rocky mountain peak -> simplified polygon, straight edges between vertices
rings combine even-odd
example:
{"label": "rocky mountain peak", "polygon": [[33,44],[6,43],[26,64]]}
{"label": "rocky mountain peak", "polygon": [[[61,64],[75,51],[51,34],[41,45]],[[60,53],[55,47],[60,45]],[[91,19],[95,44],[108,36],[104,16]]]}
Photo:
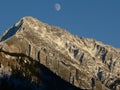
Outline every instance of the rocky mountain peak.
{"label": "rocky mountain peak", "polygon": [[21,18],[17,23],[12,26],[12,27],[5,31],[1,37],[1,40],[0,41],[3,41],[16,34],[16,33],[25,31],[25,30],[25,28],[28,28],[27,30],[26,31],[28,31],[28,30],[29,29],[29,32],[30,30],[31,32],[33,27],[36,31],[39,27],[40,26],[45,26],[45,24],[34,18],[29,16],[28,16]]}
{"label": "rocky mountain peak", "polygon": [[73,35],[66,30],[60,28],[55,26],[51,26],[47,24],[43,23],[36,19],[32,17],[25,17],[21,19],[17,22],[17,23],[5,32],[1,38],[2,48],[5,52],[13,53],[13,52],[18,54],[21,53],[26,55],[29,57],[31,57],[38,62],[48,68],[57,75],[61,77],[63,79],[75,86],[84,89],[90,89],[92,88],[91,84],[95,84],[94,87],[97,90],[107,90],[117,88],[119,88],[120,80],[120,69],[119,71],[120,65],[120,59],[119,54],[120,56],[120,50],[108,45],[106,45],[101,42],[92,39],[80,37]]}

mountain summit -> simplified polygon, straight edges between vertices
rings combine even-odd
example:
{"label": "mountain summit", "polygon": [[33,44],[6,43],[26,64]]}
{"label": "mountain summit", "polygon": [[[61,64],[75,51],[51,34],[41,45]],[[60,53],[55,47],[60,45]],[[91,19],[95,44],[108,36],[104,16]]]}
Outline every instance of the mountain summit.
{"label": "mountain summit", "polygon": [[[51,85],[52,89],[50,90],[77,90],[81,89],[90,90],[94,89],[95,90],[109,90],[111,89],[116,90],[120,90],[120,69],[119,71],[120,65],[120,49],[115,48],[111,46],[107,45],[93,39],[91,39],[80,37],[73,35],[66,30],[60,28],[55,26],[50,26],[47,24],[43,23],[36,19],[32,17],[25,17],[21,19],[1,36],[1,40],[0,44],[1,50],[0,54],[2,59],[8,59],[8,62],[10,59],[12,63],[16,62],[17,63],[15,67],[14,68],[10,67],[15,65],[10,64],[9,67],[10,68],[9,73],[14,73],[13,70],[17,70],[17,72],[21,72],[23,74],[21,74],[24,78],[29,76],[31,81],[36,82],[40,85],[49,85],[41,82],[44,81],[44,76],[38,78],[41,74],[37,72],[42,72],[42,70],[36,70],[35,65],[34,67],[35,62],[36,62],[43,66],[54,73],[56,75],[66,82],[70,84],[70,86],[67,86],[69,84],[65,84],[66,86],[67,88],[62,88],[61,89],[57,88],[54,84],[49,84]],[[40,82],[38,82],[40,78],[43,80]],[[50,77],[48,74],[47,78],[49,79]],[[71,89],[67,87],[72,87]],[[3,65],[1,60],[1,64]],[[37,75],[33,74],[37,73]],[[33,75],[35,79],[33,79]],[[45,90],[47,89],[43,89],[41,90]],[[51,83],[53,83],[52,80]]]}

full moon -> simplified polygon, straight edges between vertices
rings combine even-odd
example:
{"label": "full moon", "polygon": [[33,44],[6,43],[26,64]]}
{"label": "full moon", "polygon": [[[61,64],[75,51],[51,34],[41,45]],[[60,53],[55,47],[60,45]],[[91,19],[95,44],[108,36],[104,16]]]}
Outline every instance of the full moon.
{"label": "full moon", "polygon": [[54,6],[56,11],[60,11],[61,9],[61,5],[58,3],[57,2]]}

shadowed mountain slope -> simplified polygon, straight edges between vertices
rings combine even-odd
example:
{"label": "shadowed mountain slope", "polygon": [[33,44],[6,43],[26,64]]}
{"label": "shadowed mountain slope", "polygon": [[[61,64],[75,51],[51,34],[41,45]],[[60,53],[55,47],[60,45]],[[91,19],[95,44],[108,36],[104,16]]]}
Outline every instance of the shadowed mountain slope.
{"label": "shadowed mountain slope", "polygon": [[[0,70],[2,73],[0,75],[0,90],[82,90],[72,85],[64,80],[63,80],[52,72],[47,68],[46,67],[35,60],[32,59],[32,57],[30,57],[24,54],[20,53],[12,53],[5,51],[4,52],[1,48],[0,53],[0,60],[1,66]],[[9,58],[6,58],[7,55],[9,55]]]}

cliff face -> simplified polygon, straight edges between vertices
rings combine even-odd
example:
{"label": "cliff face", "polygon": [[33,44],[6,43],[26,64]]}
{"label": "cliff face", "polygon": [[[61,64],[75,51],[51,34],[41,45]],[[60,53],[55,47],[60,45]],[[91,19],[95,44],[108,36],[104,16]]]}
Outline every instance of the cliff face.
{"label": "cliff face", "polygon": [[[93,86],[95,90],[106,90],[113,89],[120,90],[120,69],[119,71],[120,65],[120,49],[117,49],[111,46],[107,45],[104,44],[95,40],[86,38],[80,38],[71,34],[67,31],[60,28],[54,26],[50,26],[37,20],[37,19],[30,17],[24,17],[19,21],[12,27],[5,32],[1,38],[1,41],[0,46],[2,51],[5,51],[11,53],[15,53],[19,54],[21,53],[28,56],[29,57],[31,57],[38,62],[48,68],[57,75],[61,77],[64,80],[77,87],[84,89],[92,89]],[[12,56],[6,55],[5,57],[9,59],[10,58],[17,58]]]}

